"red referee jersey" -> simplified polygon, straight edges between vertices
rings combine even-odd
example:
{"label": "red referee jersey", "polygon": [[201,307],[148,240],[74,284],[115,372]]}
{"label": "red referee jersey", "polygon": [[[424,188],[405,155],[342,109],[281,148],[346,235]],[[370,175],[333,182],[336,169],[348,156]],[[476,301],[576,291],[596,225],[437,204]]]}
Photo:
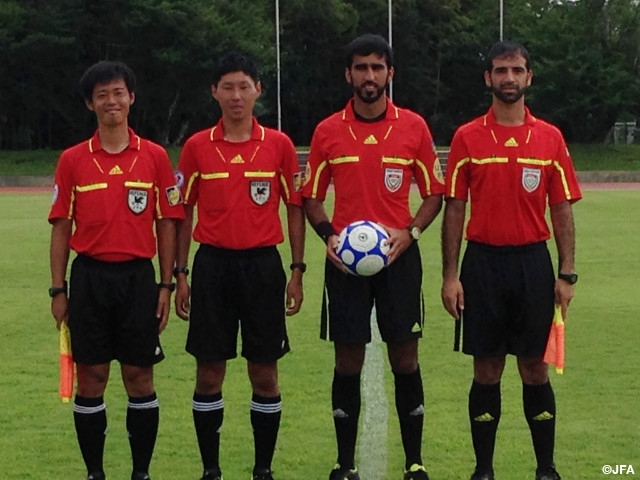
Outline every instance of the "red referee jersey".
{"label": "red referee jersey", "polygon": [[56,169],[53,201],[48,220],[63,218],[75,220],[75,228],[69,246],[77,252],[103,261],[124,261],[136,258],[152,258],[156,252],[154,225],[155,219],[169,218],[184,219],[181,195],[166,151],[160,146],[135,134],[133,130],[129,129],[130,145],[121,153],[111,154],[102,150],[97,130],[92,138],[66,150],[61,155]]}
{"label": "red referee jersey", "polygon": [[550,239],[550,231],[545,218],[546,204],[553,205],[567,200],[573,202],[579,200],[582,196],[568,149],[560,132],[556,127],[535,117],[526,109],[525,123],[520,126],[505,126],[497,124],[492,108],[485,115],[477,118],[459,128],[453,138],[447,164],[446,185],[446,196],[471,202],[471,212],[466,234],[469,240],[497,246],[522,245],[543,241]]}
{"label": "red referee jersey", "polygon": [[351,100],[344,109],[328,117],[318,125],[313,136],[307,166],[303,197],[324,200],[332,178],[335,189],[335,202],[332,226],[338,232],[351,222],[358,220],[372,220],[394,228],[406,228],[413,219],[408,201],[412,179],[416,182],[422,197],[444,194],[444,180],[434,143],[426,122],[414,112],[396,106],[388,99],[385,119],[374,122],[364,122],[356,119]]}
{"label": "red referee jersey", "polygon": [[186,204],[198,206],[197,223],[192,237],[198,242],[228,249],[245,249],[276,245],[284,240],[279,213],[280,197],[287,204],[302,206],[300,191],[302,180],[297,154],[291,140],[281,132],[261,126],[254,117],[251,138],[244,142],[229,142],[224,139],[222,120],[213,128],[198,132],[188,139],[182,150],[178,170],[183,176],[182,190]]}

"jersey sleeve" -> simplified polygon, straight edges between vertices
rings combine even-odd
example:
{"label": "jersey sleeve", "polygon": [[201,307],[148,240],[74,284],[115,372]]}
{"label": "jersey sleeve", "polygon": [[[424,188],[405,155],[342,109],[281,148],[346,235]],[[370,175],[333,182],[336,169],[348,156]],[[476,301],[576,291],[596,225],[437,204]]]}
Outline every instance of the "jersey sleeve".
{"label": "jersey sleeve", "polygon": [[416,160],[416,168],[414,172],[414,177],[422,198],[433,195],[442,195],[444,192],[444,179],[441,166],[433,139],[427,124],[422,120],[420,128],[423,130],[421,135],[419,148]]}
{"label": "jersey sleeve", "polygon": [[303,198],[311,198],[323,201],[325,199],[327,190],[331,180],[331,174],[328,159],[324,153],[323,148],[324,127],[320,124],[314,133],[312,139],[308,159],[306,165],[304,179],[304,186],[302,192]]}
{"label": "jersey sleeve", "polygon": [[156,214],[157,218],[171,218],[184,219],[184,214],[182,194],[177,184],[177,175],[174,174],[170,160],[165,149],[159,146],[154,146],[154,155],[156,166],[157,177],[156,182],[158,189],[157,196],[158,194]]}
{"label": "jersey sleeve", "polygon": [[560,134],[558,152],[554,161],[548,196],[549,205],[553,205],[567,200],[573,203],[581,199],[582,195],[570,154],[562,136]]}
{"label": "jersey sleeve", "polygon": [[55,172],[52,203],[48,218],[49,222],[60,218],[73,219],[73,190],[74,186],[70,159],[70,155],[68,151],[64,151],[60,156]]}
{"label": "jersey sleeve", "polygon": [[459,129],[454,135],[451,143],[446,166],[445,198],[454,198],[466,201],[468,200],[469,180],[469,176],[468,172],[470,159],[464,137]]}
{"label": "jersey sleeve", "polygon": [[193,140],[189,138],[183,147],[179,160],[177,176],[177,183],[181,191],[184,203],[190,205],[196,205],[199,193],[199,178],[200,174]]}
{"label": "jersey sleeve", "polygon": [[303,177],[295,148],[291,140],[286,135],[282,134],[281,148],[282,150],[282,164],[280,173],[281,195],[283,201],[287,204],[302,206],[302,183]]}

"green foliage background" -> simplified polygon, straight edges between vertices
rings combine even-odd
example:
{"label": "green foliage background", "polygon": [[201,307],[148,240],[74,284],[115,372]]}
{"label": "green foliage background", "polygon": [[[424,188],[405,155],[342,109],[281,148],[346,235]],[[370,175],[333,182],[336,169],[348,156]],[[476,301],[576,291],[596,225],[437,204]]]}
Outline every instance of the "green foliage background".
{"label": "green foliage background", "polygon": [[[142,135],[165,145],[180,145],[188,135],[215,122],[219,114],[209,92],[211,66],[226,50],[243,50],[260,60],[264,92],[256,111],[264,125],[278,125],[275,0],[119,0],[104,3],[84,0],[0,0],[0,149],[62,149],[87,137],[93,131],[95,121],[76,92],[78,79],[87,67],[100,59],[125,60],[136,72],[139,80],[136,102],[131,115],[131,125]],[[591,143],[604,141],[616,120],[634,120],[640,112],[639,50],[640,36],[640,7],[636,0],[504,0],[504,38],[522,42],[531,50],[534,81],[527,98],[534,113],[559,125],[570,143]],[[393,45],[396,51],[396,74],[393,87],[394,101],[418,112],[429,122],[437,144],[447,145],[456,127],[487,109],[490,100],[482,78],[485,51],[500,37],[499,0],[393,0]],[[281,126],[298,145],[308,145],[317,122],[346,103],[350,93],[344,78],[343,47],[356,36],[369,31],[388,37],[388,0],[280,0],[281,88]]]}
{"label": "green foliage background", "polygon": [[[640,203],[640,191],[590,191],[586,185],[585,198],[574,207],[577,232],[577,267],[580,277],[567,322],[567,365],[564,377],[551,373],[558,405],[557,466],[565,479],[601,480],[603,464],[635,465],[636,477],[640,471],[640,454],[637,447],[638,406],[637,340],[640,336],[636,277],[640,267],[636,240],[640,235],[637,213],[631,206]],[[60,403],[57,394],[58,370],[57,330],[49,311],[48,224],[50,194],[0,193],[0,236],[3,240],[0,261],[0,301],[3,307],[0,323],[2,358],[0,365],[0,479],[25,480],[34,478],[81,479],[84,474],[74,432],[71,405]],[[307,244],[304,305],[302,312],[288,321],[293,351],[280,362],[280,376],[284,405],[282,426],[274,463],[277,480],[325,480],[336,458],[330,407],[330,389],[333,361],[332,345],[318,339],[318,316],[322,286],[323,244],[310,231]],[[466,415],[466,403],[472,367],[468,357],[451,351],[453,325],[440,303],[439,217],[420,241],[424,267],[424,290],[428,316],[425,338],[421,341],[420,358],[426,393],[424,446],[425,460],[432,480],[467,479],[474,465]],[[191,417],[191,399],[195,371],[194,360],[183,350],[187,325],[173,315],[161,339],[168,357],[156,369],[156,385],[161,404],[161,425],[151,472],[153,480],[186,480],[198,478],[200,466]],[[249,416],[250,388],[243,359],[230,362],[224,392],[226,405],[221,464],[227,479],[249,478],[253,455]],[[528,431],[521,407],[521,388],[513,359],[509,359],[502,385],[503,411],[496,452],[497,478],[508,480],[533,478],[534,460]],[[105,460],[108,476],[115,480],[129,478],[130,459],[124,421],[126,398],[115,362],[106,396],[109,424]],[[387,365],[381,377],[390,407],[386,444],[387,468],[380,480],[400,479],[403,461],[393,400],[392,380]],[[288,247],[282,246],[283,262],[288,263]],[[385,452],[366,452],[378,456]]]}

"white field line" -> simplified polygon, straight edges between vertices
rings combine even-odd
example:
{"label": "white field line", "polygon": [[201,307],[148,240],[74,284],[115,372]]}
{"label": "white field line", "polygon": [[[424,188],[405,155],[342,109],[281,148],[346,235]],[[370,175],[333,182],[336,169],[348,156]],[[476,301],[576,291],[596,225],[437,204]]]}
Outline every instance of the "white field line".
{"label": "white field line", "polygon": [[362,479],[371,480],[380,480],[385,477],[387,466],[387,430],[389,413],[389,407],[384,388],[385,363],[384,358],[384,347],[380,337],[374,309],[371,318],[372,340],[367,346],[365,361],[362,374],[362,395],[363,413],[359,438],[358,455],[359,459],[358,466]]}

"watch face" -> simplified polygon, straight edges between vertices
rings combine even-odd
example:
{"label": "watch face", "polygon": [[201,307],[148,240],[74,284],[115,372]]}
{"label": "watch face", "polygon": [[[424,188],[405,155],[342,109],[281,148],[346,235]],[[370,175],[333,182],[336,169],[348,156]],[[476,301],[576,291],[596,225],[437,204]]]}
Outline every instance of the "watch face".
{"label": "watch face", "polygon": [[421,230],[417,227],[413,227],[410,231],[411,236],[414,240],[418,240],[419,239],[421,234]]}
{"label": "watch face", "polygon": [[559,273],[559,278],[571,284],[572,285],[576,283],[578,279],[578,277],[577,273],[571,273],[567,274],[561,273],[560,275]]}

